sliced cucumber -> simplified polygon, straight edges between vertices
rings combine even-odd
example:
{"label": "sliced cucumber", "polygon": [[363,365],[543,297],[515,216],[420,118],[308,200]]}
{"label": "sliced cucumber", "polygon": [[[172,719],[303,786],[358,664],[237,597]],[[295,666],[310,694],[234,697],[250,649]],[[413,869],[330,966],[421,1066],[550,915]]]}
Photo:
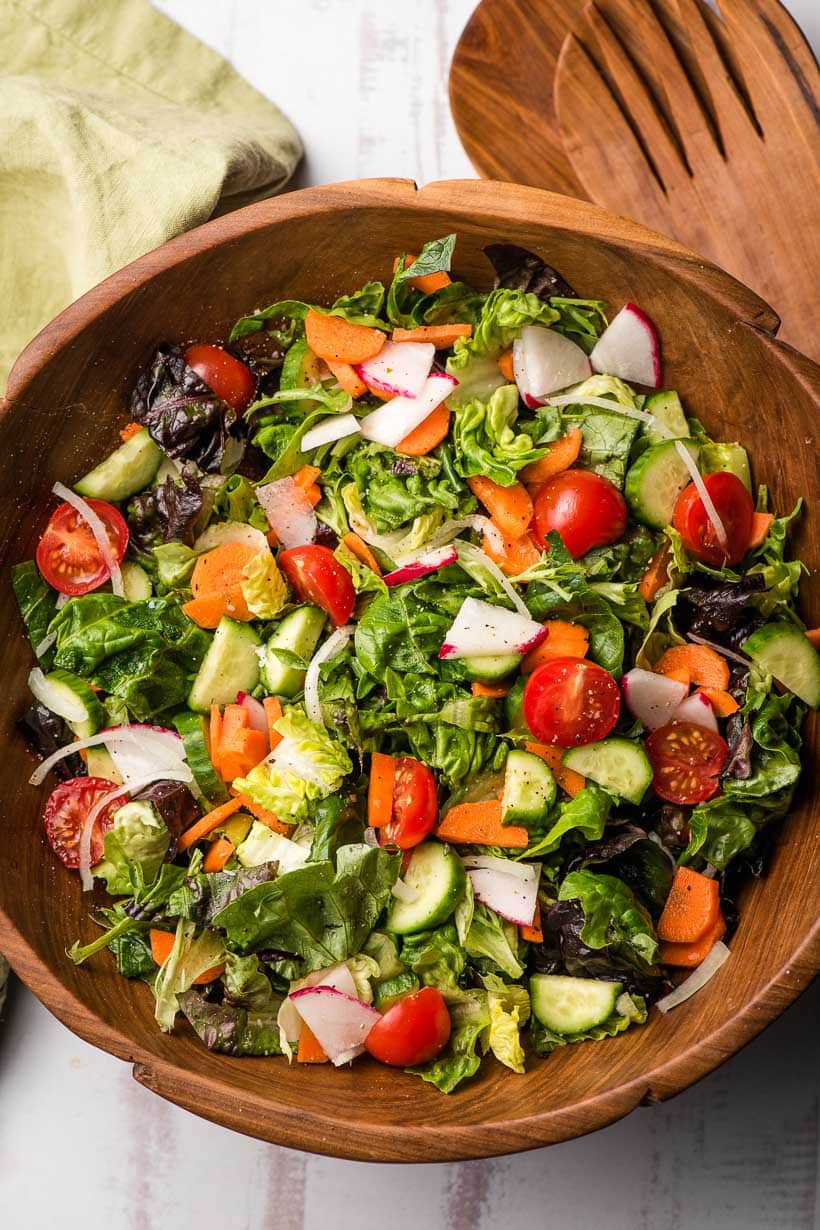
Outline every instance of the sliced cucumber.
{"label": "sliced cucumber", "polygon": [[660,429],[649,422],[644,429],[644,437],[652,444],[660,443],[669,438],[666,432],[671,432],[673,438],[684,438],[689,436],[689,426],[677,391],[667,391],[650,396],[644,404],[644,410],[654,416],[661,425]]}
{"label": "sliced cucumber", "polygon": [[489,683],[496,682],[503,679],[517,669],[521,661],[521,655],[511,654],[507,655],[494,655],[466,657],[462,660],[468,679]]}
{"label": "sliced cucumber", "polygon": [[515,682],[505,698],[504,703],[504,710],[505,718],[509,731],[514,734],[523,735],[531,739],[534,738],[528,727],[523,714],[523,696],[526,683],[525,678],[519,678]]}
{"label": "sliced cucumber", "polygon": [[564,764],[614,794],[636,804],[640,804],[653,776],[651,764],[642,746],[637,742],[618,736],[614,736],[565,751],[562,759]]}
{"label": "sliced cucumber", "polygon": [[[674,506],[678,496],[691,480],[690,472],[679,454],[674,440],[667,440],[662,443],[653,445],[642,453],[627,472],[624,491],[627,503],[636,519],[653,528],[663,528],[671,522]],[[698,457],[698,446],[692,439],[682,441],[696,462]]]}
{"label": "sliced cucumber", "polygon": [[142,601],[148,599],[152,596],[152,586],[149,576],[141,566],[131,561],[126,561],[120,565],[124,594],[127,600],[133,602]]}
{"label": "sliced cucumber", "polygon": [[562,975],[536,974],[530,978],[530,991],[533,1014],[545,1027],[558,1034],[569,1035],[584,1032],[604,1023],[615,1010],[616,1002],[623,989],[622,984]]}
{"label": "sliced cucumber", "polygon": [[437,926],[445,921],[454,910],[464,891],[467,873],[458,854],[446,844],[436,841],[428,841],[414,848],[403,882],[416,894],[412,901],[404,901],[394,897],[388,913],[388,928],[396,934],[408,934]]}
{"label": "sliced cucumber", "polygon": [[737,475],[751,493],[752,489],[751,475],[747,451],[744,447],[737,443],[712,442],[702,446],[699,462],[702,473],[707,474],[723,471],[727,471]]}
{"label": "sliced cucumber", "polygon": [[326,621],[326,614],[318,607],[306,605],[288,614],[281,622],[267,643],[261,658],[262,682],[270,694],[292,698],[303,689],[306,670],[288,663],[288,657],[292,654],[306,662],[313,656]]}
{"label": "sliced cucumber", "polygon": [[414,972],[408,970],[400,973],[394,977],[381,980],[373,984],[373,1006],[379,1011],[384,1013],[402,999],[419,989],[419,981]]}
{"label": "sliced cucumber", "polygon": [[541,758],[526,751],[512,750],[507,756],[502,806],[502,823],[519,821],[525,824],[535,824],[543,818],[555,802],[557,788],[554,776],[549,766]]}
{"label": "sliced cucumber", "polygon": [[[292,343],[287,352],[280,373],[280,390],[293,390],[306,389],[320,384],[322,371],[324,366],[322,362],[309,347],[305,338]],[[311,400],[299,401],[300,411],[305,413],[319,404]],[[325,369],[325,376],[329,374]]]}
{"label": "sliced cucumber", "polygon": [[64,719],[74,734],[80,738],[86,738],[94,734],[106,723],[106,711],[89,684],[79,676],[61,669],[56,669],[42,677],[39,671],[34,671],[30,677],[30,685],[37,699],[53,712]]}
{"label": "sliced cucumber", "polygon": [[163,457],[162,451],[152,438],[146,428],[142,428],[75,484],[75,489],[81,496],[111,501],[122,501],[149,485],[155,478]]}
{"label": "sliced cucumber", "polygon": [[237,622],[224,615],[214,634],[212,641],[193,683],[188,699],[189,708],[200,713],[208,712],[212,704],[223,705],[234,702],[238,691],[252,691],[259,681],[259,661],[257,653],[261,641],[249,624]]}
{"label": "sliced cucumber", "polygon": [[239,846],[248,835],[253,823],[253,818],[245,813],[239,813],[233,815],[215,830],[215,834],[224,835],[235,846]]}
{"label": "sliced cucumber", "polygon": [[108,750],[103,744],[86,748],[86,766],[89,777],[99,777],[120,785],[124,784],[122,777],[116,768]]}
{"label": "sliced cucumber", "polygon": [[174,724],[182,739],[186,758],[195,780],[205,799],[209,804],[216,805],[227,800],[227,791],[224,783],[217,773],[210,757],[206,719],[196,712],[182,712],[174,717]]}
{"label": "sliced cucumber", "polygon": [[783,622],[765,625],[745,640],[742,649],[751,659],[813,709],[820,707],[820,656],[804,632],[792,624]]}

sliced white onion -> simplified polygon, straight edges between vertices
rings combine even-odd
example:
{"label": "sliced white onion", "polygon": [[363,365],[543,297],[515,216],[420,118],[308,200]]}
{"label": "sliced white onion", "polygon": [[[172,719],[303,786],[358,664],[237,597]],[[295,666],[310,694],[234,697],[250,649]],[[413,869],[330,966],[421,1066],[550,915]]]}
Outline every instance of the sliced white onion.
{"label": "sliced white onion", "polygon": [[114,557],[103,521],[84,499],[57,481],[52,488],[53,494],[71,505],[82,519],[87,523],[95,539],[103,561],[109,573],[113,593],[120,597],[125,597],[121,573],[118,561]]}
{"label": "sliced white onion", "polygon": [[675,444],[676,450],[686,466],[696,487],[708,518],[712,525],[719,543],[723,550],[728,553],[728,540],[725,528],[708,491],[695,461],[688,450],[681,441],[676,439]]}
{"label": "sliced white onion", "polygon": [[511,601],[516,610],[527,619],[531,618],[530,613],[524,601],[509,580],[491,558],[482,550],[465,541],[458,539],[456,545],[459,557],[481,566],[491,575],[507,598]]}
{"label": "sliced white onion", "polygon": [[392,895],[400,901],[410,903],[418,899],[419,894],[417,890],[412,887],[399,877],[391,889]]}
{"label": "sliced white onion", "polygon": [[312,429],[305,433],[301,441],[301,449],[303,453],[360,432],[359,421],[351,414],[338,414],[325,419]]}
{"label": "sliced white onion", "polygon": [[305,710],[309,719],[317,725],[324,726],[319,695],[319,678],[321,665],[334,657],[343,649],[354,633],[354,625],[347,625],[336,630],[315,654],[309,663],[304,682],[304,696]]}
{"label": "sliced white onion", "polygon": [[717,941],[702,962],[687,979],[666,996],[656,1002],[656,1006],[662,1013],[666,1013],[688,999],[703,987],[729,958],[731,950],[721,941]]}
{"label": "sliced white onion", "polygon": [[316,516],[306,493],[291,477],[286,477],[256,488],[256,496],[265,512],[269,524],[285,548],[289,549],[313,542],[317,528]]}
{"label": "sliced white onion", "polygon": [[35,656],[40,660],[56,642],[57,636],[55,631],[47,634],[39,644],[34,648]]}
{"label": "sliced white onion", "polygon": [[673,434],[654,414],[634,408],[625,406],[615,401],[606,398],[582,395],[580,398],[572,393],[566,393],[558,396],[548,398],[545,404],[557,407],[568,405],[579,405],[590,406],[619,414],[651,424],[656,431],[667,438],[672,438]]}
{"label": "sliced white onion", "polygon": [[177,733],[163,728],[155,728],[139,724],[132,724],[111,728],[105,732],[109,737],[105,744],[114,765],[126,785],[150,772],[157,772],[161,769],[176,771],[184,767],[185,753],[181,738]]}
{"label": "sliced white onion", "polygon": [[500,553],[504,553],[504,543],[502,534],[489,518],[481,514],[471,514],[461,518],[445,522],[430,537],[424,548],[418,554],[428,551],[440,546],[447,545],[453,541],[462,529],[471,529],[487,537],[493,549]]}
{"label": "sliced white onion", "polygon": [[694,643],[708,647],[728,659],[737,663],[742,666],[749,667],[751,659],[698,635],[691,633],[687,633],[687,638]]}
{"label": "sliced white onion", "polygon": [[68,722],[84,722],[88,715],[85,707],[80,701],[64,694],[62,689],[56,689],[50,686],[41,669],[38,667],[31,670],[28,677],[28,685],[34,697],[48,709]]}
{"label": "sliced white onion", "polygon": [[[53,766],[61,760],[83,749],[104,744],[108,746],[113,745],[133,746],[133,735],[129,726],[121,726],[101,731],[84,739],[78,739],[58,749],[43,761],[32,774],[28,784],[35,785],[41,784]],[[134,728],[142,731],[144,736],[150,738],[161,733],[138,725]],[[173,732],[165,732],[174,737]]]}

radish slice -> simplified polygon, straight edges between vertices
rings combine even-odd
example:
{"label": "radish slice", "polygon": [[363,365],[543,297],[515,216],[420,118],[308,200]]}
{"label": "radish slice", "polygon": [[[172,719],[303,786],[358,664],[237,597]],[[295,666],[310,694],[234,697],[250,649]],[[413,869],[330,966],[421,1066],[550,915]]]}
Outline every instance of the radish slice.
{"label": "radish slice", "polygon": [[526,884],[532,879],[534,865],[537,871],[537,865],[519,862],[506,858],[495,856],[487,856],[472,855],[461,858],[466,870],[491,870],[516,877]]}
{"label": "radish slice", "polygon": [[106,529],[102,520],[86,501],[58,481],[52,487],[52,493],[71,505],[82,519],[86,521],[93,535],[110,578],[113,593],[120,597],[125,597],[121,573],[118,561],[114,557]]}
{"label": "radish slice", "polygon": [[308,666],[304,683],[304,698],[306,714],[311,721],[320,726],[324,725],[318,687],[321,665],[336,656],[343,649],[354,633],[354,625],[347,625],[336,630],[321,647],[313,657]]}
{"label": "radish slice", "polygon": [[353,414],[334,415],[324,420],[315,427],[304,434],[301,443],[301,450],[306,453],[313,449],[360,432],[359,422]]}
{"label": "radish slice", "polygon": [[622,677],[622,691],[625,702],[632,715],[640,720],[650,732],[672,721],[675,712],[687,695],[688,687],[685,683],[639,668],[634,668]]}
{"label": "radish slice", "polygon": [[633,381],[649,387],[658,387],[661,381],[660,341],[655,326],[642,310],[632,303],[628,303],[617,314],[597,342],[590,355],[590,361],[594,372],[617,376],[626,381]]}
{"label": "radish slice", "polygon": [[291,1001],[334,1065],[339,1066],[362,1053],[367,1035],[381,1017],[379,1012],[356,998],[330,987],[321,985],[302,989],[290,994]]}
{"label": "radish slice", "polygon": [[268,731],[268,724],[264,707],[261,702],[246,692],[242,691],[237,693],[236,703],[240,705],[247,711],[250,728],[264,734],[267,739]]}
{"label": "radish slice", "polygon": [[483,568],[491,575],[505,595],[511,602],[516,610],[526,619],[530,619],[530,613],[524,601],[509,580],[491,558],[482,550],[462,540],[457,540],[456,545],[460,559],[477,564]]}
{"label": "radish slice", "polygon": [[458,381],[444,373],[436,373],[429,376],[417,396],[397,396],[362,419],[360,425],[361,432],[364,438],[389,447],[394,448],[429,416],[450,394]]}
{"label": "radish slice", "polygon": [[458,556],[456,549],[452,546],[445,546],[432,551],[427,551],[410,562],[387,574],[383,578],[385,584],[391,587],[417,580],[434,572],[446,566],[457,562]]}
{"label": "radish slice", "polygon": [[286,477],[256,488],[256,496],[264,510],[269,524],[286,550],[313,542],[316,534],[317,522],[312,506],[305,491],[297,485],[292,477]]}
{"label": "radish slice", "polygon": [[669,720],[674,721],[687,721],[715,732],[719,731],[713,708],[708,698],[703,693],[694,693],[677,706]]}
{"label": "radish slice", "polygon": [[541,624],[516,612],[473,598],[466,598],[447,634],[439,652],[439,659],[508,654],[524,654],[542,642],[548,630]]}
{"label": "radish slice", "polygon": [[712,525],[720,545],[728,556],[728,540],[725,528],[692,455],[680,440],[675,440],[676,450],[686,466],[697,489],[707,516]]}
{"label": "radish slice", "polygon": [[[519,925],[526,926],[532,924],[536,908],[540,868],[539,864],[515,864],[516,868],[526,868],[526,877],[522,877],[518,871],[511,872],[493,867],[478,867],[468,869],[467,873],[471,881],[475,897],[504,918]],[[492,859],[494,864],[505,864],[512,860]]]}
{"label": "radish slice", "polygon": [[294,1006],[291,997],[296,991],[319,985],[331,987],[353,998],[357,997],[355,981],[346,962],[335,966],[316,971],[292,983],[289,994],[282,1002],[277,1017],[277,1023],[283,1048],[290,1059],[291,1055],[289,1044],[298,1042],[303,1024],[302,1018]]}
{"label": "radish slice", "polygon": [[375,357],[359,365],[355,369],[367,385],[382,392],[397,396],[413,398],[420,394],[430,373],[435,355],[435,346],[430,343],[406,342],[399,343],[387,341]]}
{"label": "radish slice", "polygon": [[591,370],[590,361],[585,353],[577,344],[551,328],[526,324],[521,331],[521,335],[513,342],[513,365],[515,380],[521,395],[529,406],[532,400],[543,399],[552,393],[582,381],[590,375]]}
{"label": "radish slice", "polygon": [[721,941],[717,941],[702,962],[687,979],[666,996],[656,1002],[656,1006],[662,1013],[666,1013],[688,999],[703,987],[715,974],[728,959],[730,955],[730,949]]}

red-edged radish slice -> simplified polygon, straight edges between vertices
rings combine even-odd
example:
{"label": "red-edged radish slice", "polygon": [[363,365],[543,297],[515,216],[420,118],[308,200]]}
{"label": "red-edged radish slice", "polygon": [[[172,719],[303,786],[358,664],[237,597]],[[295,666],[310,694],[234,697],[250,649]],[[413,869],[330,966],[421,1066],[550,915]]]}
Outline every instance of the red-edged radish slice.
{"label": "red-edged radish slice", "polygon": [[399,343],[387,341],[375,357],[356,366],[356,371],[368,386],[388,394],[407,397],[415,397],[420,393],[431,371],[436,347],[431,343],[407,342]]}
{"label": "red-edged radish slice", "polygon": [[354,997],[328,986],[319,986],[301,989],[290,996],[292,1003],[334,1065],[339,1066],[364,1052],[364,1043],[370,1031],[381,1016],[378,1011]]}
{"label": "red-edged radish slice", "polygon": [[445,546],[434,550],[426,552],[408,563],[385,575],[383,579],[385,584],[392,587],[420,579],[448,565],[456,563],[458,559],[458,554],[455,546]]}
{"label": "red-edged radish slice", "polygon": [[673,719],[673,714],[687,695],[689,689],[685,683],[639,668],[634,668],[622,677],[622,690],[625,703],[633,716],[640,720],[647,729],[651,731],[665,725]]}
{"label": "red-edged radish slice", "polygon": [[540,868],[537,864],[514,863],[510,860],[493,857],[464,859],[464,863],[474,891],[475,897],[504,918],[519,925],[527,926],[532,924],[536,908]]}
{"label": "red-edged radish slice", "polygon": [[237,693],[236,703],[240,705],[247,711],[250,728],[267,735],[268,729],[267,719],[264,707],[261,702],[246,692],[241,691]]}
{"label": "red-edged radish slice", "polygon": [[317,520],[306,492],[289,476],[256,488],[256,496],[266,515],[269,524],[276,534],[282,546],[288,549],[314,542],[317,528]]}
{"label": "red-edged radish slice", "polygon": [[576,343],[547,326],[525,325],[521,331],[521,335],[513,342],[513,366],[517,387],[527,406],[533,401],[539,402],[554,392],[585,380],[591,373],[590,359]]}
{"label": "red-edged radish slice", "polygon": [[539,644],[547,634],[547,630],[543,625],[516,612],[473,598],[466,598],[447,634],[439,652],[440,659],[509,654],[524,654]]}
{"label": "red-edged radish slice", "polygon": [[676,707],[669,720],[674,721],[688,721],[718,733],[718,726],[712,705],[709,700],[704,694],[695,692]]}
{"label": "red-edged radish slice", "polygon": [[292,983],[289,993],[282,1002],[276,1019],[280,1030],[280,1038],[294,1044],[298,1042],[301,1032],[303,1021],[292,1002],[292,995],[299,990],[320,985],[331,987],[353,998],[357,997],[355,981],[346,963],[341,963],[335,966],[316,971]]}
{"label": "red-edged radish slice", "polygon": [[444,373],[435,373],[427,378],[418,396],[397,396],[362,419],[360,423],[361,432],[365,439],[393,448],[425,420],[452,392],[458,382],[452,377]]}
{"label": "red-edged radish slice", "polygon": [[315,427],[304,434],[301,443],[301,450],[304,454],[315,448],[331,443],[359,432],[359,423],[353,414],[343,414],[330,417],[324,420]]}
{"label": "red-edged radish slice", "polygon": [[650,387],[657,387],[661,382],[661,361],[659,337],[654,325],[642,310],[632,303],[627,303],[617,314],[597,342],[590,355],[590,361],[594,372],[612,375]]}

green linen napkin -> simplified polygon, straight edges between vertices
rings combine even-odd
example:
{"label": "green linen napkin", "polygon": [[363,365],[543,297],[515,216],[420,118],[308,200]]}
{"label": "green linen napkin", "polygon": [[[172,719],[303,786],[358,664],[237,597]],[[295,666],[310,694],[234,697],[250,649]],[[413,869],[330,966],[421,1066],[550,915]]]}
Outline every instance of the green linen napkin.
{"label": "green linen napkin", "polygon": [[173,236],[222,213],[283,188],[303,153],[297,133],[278,108],[252,88],[221,58],[143,0],[0,0],[0,393],[13,360],[28,340],[60,310],[110,273]]}

